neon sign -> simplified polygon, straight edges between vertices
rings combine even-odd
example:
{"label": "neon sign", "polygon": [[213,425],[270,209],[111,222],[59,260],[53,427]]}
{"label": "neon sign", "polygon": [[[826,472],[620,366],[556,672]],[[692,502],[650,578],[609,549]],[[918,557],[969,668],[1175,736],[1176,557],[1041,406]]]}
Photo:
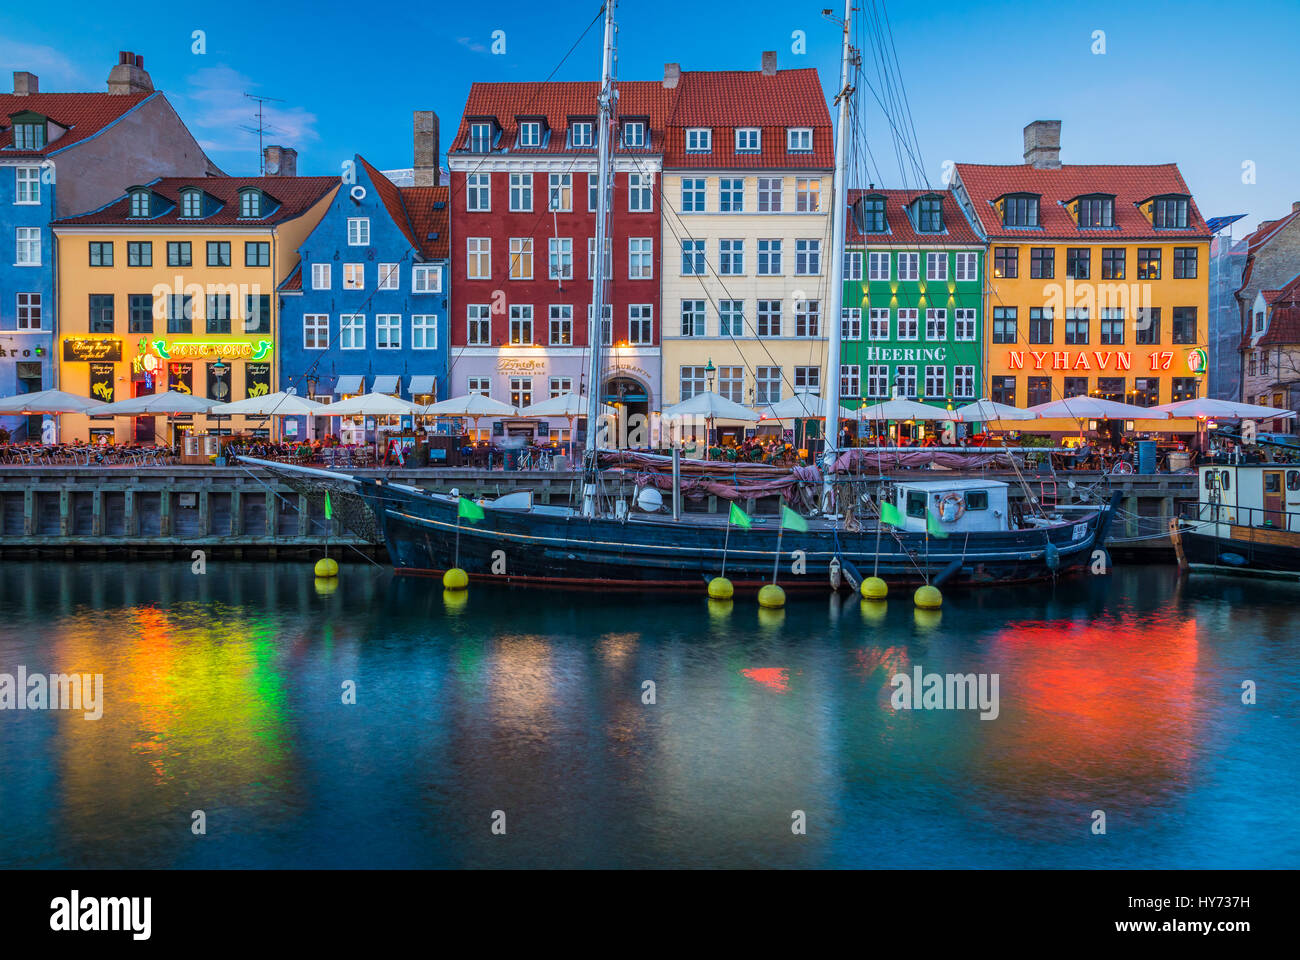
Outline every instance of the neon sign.
{"label": "neon sign", "polygon": [[260,340],[256,343],[232,341],[177,341],[153,340],[152,346],[159,356],[165,359],[176,359],[185,358],[202,359],[213,355],[222,359],[250,359],[256,361],[264,359],[274,349],[270,340]]}

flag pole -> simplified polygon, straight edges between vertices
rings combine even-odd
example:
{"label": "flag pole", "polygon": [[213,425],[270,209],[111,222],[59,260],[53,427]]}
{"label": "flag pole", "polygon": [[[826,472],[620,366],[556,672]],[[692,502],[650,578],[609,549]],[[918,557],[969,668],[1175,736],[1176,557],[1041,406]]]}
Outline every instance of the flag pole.
{"label": "flag pole", "polygon": [[458,507],[456,525],[454,563],[454,567],[459,568],[459,548],[460,518],[459,502]]}
{"label": "flag pole", "polygon": [[729,514],[726,523],[726,532],[724,536],[724,548],[722,560],[722,567],[721,576],[725,578],[725,568],[727,552],[729,540],[729,533],[731,525],[730,515]]}
{"label": "flag pole", "polygon": [[775,557],[774,556],[773,579],[773,584],[776,585],[780,558],[781,556],[781,543],[783,534],[784,524],[782,523],[778,528],[778,538]]}
{"label": "flag pole", "polygon": [[884,523],[883,518],[883,508],[880,490],[880,484],[877,488],[876,504],[878,512],[877,525],[877,532],[874,563],[873,566],[873,577],[878,577],[878,572],[882,531]]}

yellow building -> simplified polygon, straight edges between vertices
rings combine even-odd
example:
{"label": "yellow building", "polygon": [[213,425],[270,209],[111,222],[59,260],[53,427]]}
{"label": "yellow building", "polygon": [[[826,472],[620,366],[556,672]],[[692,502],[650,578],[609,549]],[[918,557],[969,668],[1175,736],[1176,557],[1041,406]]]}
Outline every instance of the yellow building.
{"label": "yellow building", "polygon": [[[987,243],[984,360],[984,396],[1022,408],[1081,394],[1149,407],[1203,395],[1207,367],[1209,232],[1176,166],[1062,165],[1059,160],[1060,123],[1040,120],[1025,128],[1025,165],[957,164],[953,191]],[[1018,427],[1036,432],[1078,433],[1080,424],[1071,420],[1044,420]],[[1137,422],[1138,431],[1195,432],[1194,420]]]}
{"label": "yellow building", "polygon": [[[298,248],[326,211],[339,181],[328,177],[163,179],[130,188],[122,197],[102,209],[54,223],[57,253],[58,388],[109,402],[172,389],[225,402],[277,391],[278,300],[275,289],[299,262]],[[61,429],[64,440],[167,441],[164,417],[104,418],[63,415]],[[200,415],[173,423],[177,432],[192,428],[264,433],[269,424],[259,419],[236,417],[220,421]]]}

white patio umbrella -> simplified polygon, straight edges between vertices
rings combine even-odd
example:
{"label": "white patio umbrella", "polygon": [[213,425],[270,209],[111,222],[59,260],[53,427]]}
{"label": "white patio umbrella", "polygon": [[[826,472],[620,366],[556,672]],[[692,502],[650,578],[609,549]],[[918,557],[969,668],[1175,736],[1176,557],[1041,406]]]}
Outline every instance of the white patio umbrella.
{"label": "white patio umbrella", "polygon": [[145,416],[154,415],[165,416],[188,415],[198,413],[207,413],[212,407],[221,405],[217,401],[178,391],[170,390],[162,393],[147,394],[100,406],[93,411],[95,416]]}
{"label": "white patio umbrella", "polygon": [[1175,418],[1188,417],[1219,419],[1248,419],[1259,420],[1284,419],[1296,416],[1296,411],[1288,409],[1270,407],[1227,400],[1208,398],[1194,398],[1161,405],[1147,409],[1162,411]]}
{"label": "white patio umbrella", "polygon": [[956,409],[955,413],[965,422],[983,422],[1007,420],[1027,420],[1038,419],[1039,415],[1036,411],[995,402],[985,397]]}
{"label": "white patio umbrella", "polygon": [[761,419],[812,419],[824,417],[824,405],[817,393],[802,391],[779,401],[755,407]]}
{"label": "white patio umbrella", "polygon": [[954,421],[958,419],[954,411],[900,397],[897,397],[851,412],[852,418],[860,420],[873,420],[878,421],[891,420]]}
{"label": "white patio umbrella", "polygon": [[448,399],[431,404],[417,410],[421,415],[447,417],[516,416],[516,408],[502,402],[478,393],[472,393],[467,395]]}
{"label": "white patio umbrella", "polygon": [[0,414],[10,415],[57,414],[68,413],[89,413],[96,412],[107,404],[95,399],[80,396],[56,389],[48,389],[30,393],[26,393],[0,399]]}
{"label": "white patio umbrella", "polygon": [[327,405],[318,403],[296,394],[282,391],[213,406],[207,413],[214,416],[300,416],[307,415],[330,416],[337,405]]}
{"label": "white patio umbrella", "polygon": [[711,391],[703,391],[688,399],[664,409],[661,414],[662,418],[672,419],[695,416],[711,419],[724,419],[754,422],[760,419],[760,415],[748,408]]}
{"label": "white patio umbrella", "polygon": [[[569,455],[572,456],[572,441],[574,420],[578,417],[587,415],[588,409],[588,398],[571,392],[543,400],[522,408],[518,412],[521,417],[564,417],[568,420],[570,436]],[[617,410],[606,404],[602,404],[602,413],[606,416],[617,416]]]}
{"label": "white patio umbrella", "polygon": [[338,403],[328,405],[328,416],[403,416],[421,412],[425,407],[390,395],[381,393],[369,393],[351,397]]}
{"label": "white patio umbrella", "polygon": [[1142,407],[1101,398],[1080,395],[1027,408],[1043,418],[1099,419],[1122,420],[1151,419],[1168,419],[1170,414],[1154,407]]}

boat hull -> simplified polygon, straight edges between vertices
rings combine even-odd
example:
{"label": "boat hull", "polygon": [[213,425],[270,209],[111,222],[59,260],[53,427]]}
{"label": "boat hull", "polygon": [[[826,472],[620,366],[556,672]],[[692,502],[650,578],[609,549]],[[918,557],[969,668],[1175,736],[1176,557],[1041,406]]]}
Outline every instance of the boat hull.
{"label": "boat hull", "polygon": [[1211,533],[1187,532],[1182,533],[1184,554],[1188,562],[1194,566],[1230,571],[1257,573],[1280,573],[1300,576],[1300,535],[1293,532],[1260,530],[1256,539],[1219,536]]}

